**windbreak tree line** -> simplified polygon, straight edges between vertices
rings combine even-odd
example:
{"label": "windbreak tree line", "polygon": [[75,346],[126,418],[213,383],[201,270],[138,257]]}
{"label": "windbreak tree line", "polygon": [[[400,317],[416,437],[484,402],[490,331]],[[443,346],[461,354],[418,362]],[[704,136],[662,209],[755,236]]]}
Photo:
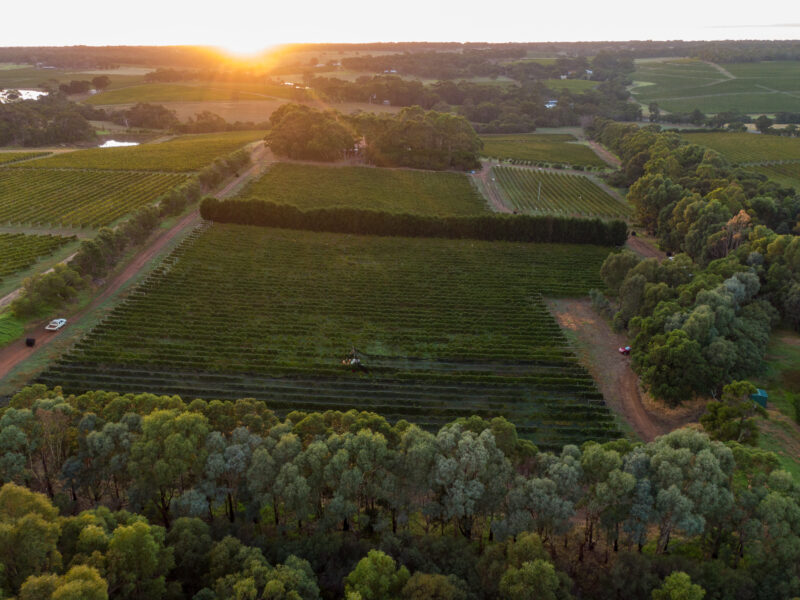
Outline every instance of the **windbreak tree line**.
{"label": "windbreak tree line", "polygon": [[621,246],[627,237],[627,225],[622,220],[606,221],[573,217],[559,217],[548,215],[515,215],[491,214],[472,216],[427,216],[411,214],[401,214],[345,207],[304,210],[291,206],[253,199],[243,200],[220,200],[209,197],[201,202],[201,214],[204,219],[218,222],[304,230],[371,235],[414,237],[433,237],[525,242],[592,244],[610,246]]}
{"label": "windbreak tree line", "polygon": [[[6,484],[0,492],[1,589],[20,598],[104,597],[119,598],[301,598],[342,597],[342,588],[353,598],[528,598],[532,590],[547,598],[648,598],[672,572],[665,585],[698,585],[717,598],[782,599],[800,593],[800,489],[773,454],[732,443],[715,442],[696,430],[679,430],[646,444],[618,441],[567,446],[558,454],[538,452],[532,444],[518,439],[513,425],[502,419],[463,418],[432,434],[402,420],[392,425],[374,413],[291,413],[281,421],[261,401],[183,401],[178,397],[97,392],[64,397],[59,390],[35,386],[18,393],[0,415],[0,476]],[[62,596],[56,590],[72,581],[97,591],[91,596]]]}
{"label": "windbreak tree line", "polygon": [[628,195],[639,224],[656,236],[664,249],[676,254],[671,261],[642,260],[628,252],[609,257],[601,270],[610,293],[618,298],[615,325],[627,329],[633,339],[633,365],[655,396],[674,404],[695,394],[718,396],[726,383],[759,371],[771,329],[782,321],[796,330],[800,325],[800,198],[794,189],[784,188],[762,176],[742,168],[732,168],[718,152],[683,141],[674,133],[661,131],[657,126],[640,128],[605,121],[595,123],[593,136],[619,154],[623,162],[618,178],[630,187]]}

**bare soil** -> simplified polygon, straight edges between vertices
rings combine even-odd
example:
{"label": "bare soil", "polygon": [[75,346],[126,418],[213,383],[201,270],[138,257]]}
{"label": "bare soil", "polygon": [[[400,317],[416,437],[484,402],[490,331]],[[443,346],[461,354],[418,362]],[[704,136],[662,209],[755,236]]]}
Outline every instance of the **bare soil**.
{"label": "bare soil", "polygon": [[595,312],[588,299],[548,299],[547,304],[562,328],[571,331],[577,339],[576,352],[581,362],[592,375],[610,408],[625,420],[642,440],[651,441],[657,437],[696,421],[703,412],[705,401],[694,401],[672,410],[651,399],[641,388],[638,377],[630,367],[630,358],[619,354],[618,348],[630,344],[625,336],[614,332],[606,320]]}
{"label": "bare soil", "polygon": [[612,167],[619,168],[622,164],[620,159],[610,151],[596,141],[587,140],[588,144],[597,155],[605,162]]}
{"label": "bare soil", "polygon": [[666,258],[666,253],[656,248],[651,241],[649,241],[638,235],[636,236],[630,236],[626,243],[626,247],[645,258],[655,258],[662,260]]}

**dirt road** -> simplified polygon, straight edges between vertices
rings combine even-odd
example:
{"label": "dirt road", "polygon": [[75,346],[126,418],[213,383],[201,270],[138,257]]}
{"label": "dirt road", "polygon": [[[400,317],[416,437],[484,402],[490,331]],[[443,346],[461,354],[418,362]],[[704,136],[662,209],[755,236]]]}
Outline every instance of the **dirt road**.
{"label": "dirt road", "polygon": [[[148,246],[138,253],[130,263],[110,281],[106,283],[102,290],[86,308],[70,316],[68,327],[80,322],[85,316],[95,310],[139,273],[144,266],[161,253],[175,237],[201,223],[200,211],[196,209],[181,219],[169,229],[157,234]],[[36,338],[36,346],[31,348],[26,346],[24,336],[0,350],[0,381],[4,378],[12,369],[58,337],[64,332],[46,333],[43,328],[47,321],[42,321],[27,329],[26,336]],[[231,180],[215,194],[219,198],[223,198],[237,190],[251,177],[259,173],[264,167],[265,149],[262,144],[252,152],[253,164],[237,178]]]}
{"label": "dirt road", "polygon": [[630,367],[630,358],[620,355],[617,349],[629,343],[623,335],[615,333],[606,321],[594,311],[588,299],[548,299],[547,304],[561,327],[574,333],[576,338],[577,353],[581,362],[590,372],[604,396],[607,404],[615,413],[620,414],[642,440],[649,441],[672,430],[697,420],[702,411],[702,405],[696,402],[672,411],[656,404],[642,394],[637,376]]}
{"label": "dirt road", "polygon": [[491,172],[492,164],[487,161],[482,163],[482,169],[474,175],[480,188],[485,192],[484,195],[488,199],[493,211],[503,213],[511,213],[512,211],[505,203],[500,194],[492,179]]}
{"label": "dirt road", "polygon": [[605,162],[613,168],[619,168],[622,164],[621,160],[598,142],[589,140],[588,143],[594,152]]}
{"label": "dirt road", "polygon": [[639,236],[632,236],[627,239],[626,245],[629,249],[635,252],[645,258],[655,258],[662,260],[666,257],[666,253],[658,249],[653,245],[641,237]]}

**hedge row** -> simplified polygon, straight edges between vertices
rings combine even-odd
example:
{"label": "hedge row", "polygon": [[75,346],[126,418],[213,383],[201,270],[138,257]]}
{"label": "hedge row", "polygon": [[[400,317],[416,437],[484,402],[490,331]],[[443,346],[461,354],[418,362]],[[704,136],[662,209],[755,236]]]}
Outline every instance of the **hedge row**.
{"label": "hedge row", "polygon": [[592,244],[610,246],[623,245],[627,238],[627,225],[621,220],[610,221],[543,215],[511,215],[495,214],[475,216],[439,217],[388,213],[365,209],[337,208],[316,209],[304,211],[290,205],[282,205],[260,200],[219,200],[206,197],[201,204],[201,214],[204,219],[218,222],[281,228],[342,233],[388,236],[457,238],[496,241]]}

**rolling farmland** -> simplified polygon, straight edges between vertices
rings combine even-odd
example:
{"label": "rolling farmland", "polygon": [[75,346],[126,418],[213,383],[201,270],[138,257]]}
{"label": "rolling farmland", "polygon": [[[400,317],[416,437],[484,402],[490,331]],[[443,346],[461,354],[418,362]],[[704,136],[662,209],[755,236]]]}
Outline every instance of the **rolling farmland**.
{"label": "rolling farmland", "polygon": [[715,150],[724,156],[732,163],[753,163],[784,160],[800,160],[800,138],[794,138],[772,135],[767,135],[748,133],[738,133],[717,132],[713,133],[697,133],[683,134],[683,138],[692,143],[698,144]]}
{"label": "rolling farmland", "polygon": [[714,113],[731,110],[747,113],[769,113],[779,111],[800,111],[800,65],[795,61],[758,62],[754,63],[723,65],[718,69],[714,65],[691,59],[672,59],[661,61],[644,60],[638,62],[633,78],[638,85],[632,91],[636,100],[646,105],[651,102],[657,102],[661,108],[673,112],[690,112],[696,108],[706,113]]}
{"label": "rolling farmland", "polygon": [[607,165],[587,146],[575,143],[577,138],[569,134],[496,134],[480,136],[484,146],[483,155],[490,157],[520,161],[555,163],[603,168]]}
{"label": "rolling farmland", "polygon": [[211,81],[198,83],[148,83],[115,89],[92,96],[85,101],[87,104],[100,105],[129,104],[143,102],[191,102],[255,100],[280,98],[289,99],[294,98],[297,94],[293,88],[273,83],[232,83],[221,81]]}
{"label": "rolling farmland", "polygon": [[504,196],[514,209],[524,214],[550,214],[568,216],[580,216],[610,218],[626,218],[630,213],[630,209],[627,205],[611,196],[584,176],[549,171],[498,166],[491,169]]}
{"label": "rolling farmland", "polygon": [[29,267],[41,258],[53,253],[57,249],[75,239],[74,237],[46,235],[4,234],[0,234],[0,279],[6,276],[14,274]]}
{"label": "rolling farmland", "polygon": [[357,167],[327,167],[279,163],[272,166],[268,172],[250,185],[239,196],[243,198],[256,198],[282,204],[289,204],[305,210],[309,209],[341,207],[376,210],[395,213],[419,214],[429,216],[474,215],[487,212],[486,202],[464,174]]}
{"label": "rolling farmland", "polygon": [[[215,224],[187,240],[105,320],[39,379],[75,392],[92,389],[180,394],[184,397],[226,398],[257,397],[279,412],[356,408],[377,411],[391,419],[408,418],[432,429],[461,415],[505,415],[515,423],[520,433],[546,448],[590,439],[611,439],[619,433],[589,374],[578,363],[540,295],[582,294],[599,284],[598,269],[609,249],[589,246],[546,245],[337,235]],[[339,363],[353,345],[360,351],[368,372],[353,372]]]}
{"label": "rolling farmland", "polygon": [[198,170],[211,163],[214,159],[228,154],[249,143],[263,138],[264,131],[244,131],[209,134],[186,135],[163,143],[152,143],[129,147],[109,148],[96,148],[55,155],[36,161],[35,167],[49,167],[106,170],[131,170],[184,172]]}
{"label": "rolling farmland", "polygon": [[32,225],[61,225],[71,227],[97,227],[109,224],[126,214],[142,206],[154,202],[156,198],[185,180],[185,176],[178,174],[119,172],[114,173],[71,170],[7,168],[0,170],[0,223]]}

